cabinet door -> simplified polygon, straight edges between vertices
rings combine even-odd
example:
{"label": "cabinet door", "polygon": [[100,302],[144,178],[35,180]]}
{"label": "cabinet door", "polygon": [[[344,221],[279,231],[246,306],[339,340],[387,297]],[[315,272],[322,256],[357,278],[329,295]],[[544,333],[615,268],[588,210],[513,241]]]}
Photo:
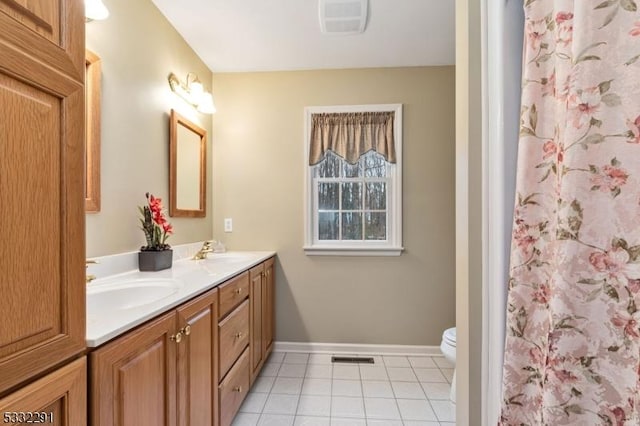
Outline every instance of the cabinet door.
{"label": "cabinet door", "polygon": [[218,380],[216,368],[217,358],[217,352],[218,290],[213,290],[190,302],[178,309],[178,327],[184,335],[181,342],[178,346],[178,374],[177,379],[178,401],[178,425],[183,426],[213,425],[217,420],[215,409],[215,404],[217,400]]}
{"label": "cabinet door", "polygon": [[0,242],[0,287],[2,295],[2,326],[0,330],[0,396],[9,389],[83,351],[85,347],[84,218],[84,21],[82,0],[1,0],[0,7],[0,213],[3,233]]}
{"label": "cabinet door", "polygon": [[264,272],[264,265],[260,264],[250,270],[250,350],[250,359],[252,383],[258,372],[262,358],[262,291]]}
{"label": "cabinet door", "polygon": [[176,348],[178,344],[171,333],[176,331],[176,315],[173,311],[91,353],[91,426],[176,426]]}
{"label": "cabinet door", "polygon": [[275,312],[274,308],[275,300],[275,276],[274,257],[265,261],[264,280],[262,299],[262,349],[263,357],[265,360],[272,349],[272,345],[274,337],[274,328],[275,320],[274,316]]}
{"label": "cabinet door", "polygon": [[3,417],[0,423],[15,424],[53,424],[59,426],[86,426],[86,376],[86,358],[83,357],[28,385],[0,400],[0,413]]}

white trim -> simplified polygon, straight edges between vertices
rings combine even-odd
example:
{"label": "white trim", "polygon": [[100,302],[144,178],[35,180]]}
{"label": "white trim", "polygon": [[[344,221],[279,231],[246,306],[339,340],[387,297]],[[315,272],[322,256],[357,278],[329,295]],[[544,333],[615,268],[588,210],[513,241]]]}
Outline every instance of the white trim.
{"label": "white trim", "polygon": [[303,249],[307,255],[322,256],[400,256],[405,247],[390,248],[388,247],[382,247],[378,248],[372,247],[368,248],[358,247],[349,247],[341,246],[337,247],[333,246],[322,247],[318,246],[304,246]]}
{"label": "white trim", "polygon": [[289,342],[275,341],[273,352],[291,352],[314,353],[348,354],[359,355],[391,355],[414,356],[443,356],[438,346],[407,345],[361,344],[328,343],[308,342]]}
{"label": "white trim", "polygon": [[[303,163],[305,168],[303,185],[304,219],[304,248],[306,255],[336,255],[359,256],[400,255],[402,251],[402,136],[403,119],[402,114],[403,104],[372,104],[368,105],[313,106],[304,108],[304,156]],[[313,180],[308,162],[309,156],[309,142],[311,130],[311,116],[315,113],[381,112],[382,111],[391,111],[395,112],[394,131],[396,154],[396,159],[393,183],[390,187],[390,197],[393,207],[388,209],[388,234],[393,238],[386,242],[383,248],[374,246],[381,243],[377,241],[362,242],[362,246],[355,248],[347,244],[334,244],[330,245],[320,244],[314,244],[314,236],[313,217],[314,213],[312,197],[310,193],[310,187]]]}

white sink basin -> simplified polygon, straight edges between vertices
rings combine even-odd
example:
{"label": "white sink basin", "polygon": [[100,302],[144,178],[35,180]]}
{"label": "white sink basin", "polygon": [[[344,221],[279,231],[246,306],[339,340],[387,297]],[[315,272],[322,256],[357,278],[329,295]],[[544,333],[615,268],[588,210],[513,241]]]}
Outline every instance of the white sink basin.
{"label": "white sink basin", "polygon": [[120,281],[112,283],[89,286],[87,289],[87,313],[90,315],[99,315],[105,313],[130,309],[150,304],[172,295],[179,290],[181,283],[173,279],[151,279],[137,279]]}

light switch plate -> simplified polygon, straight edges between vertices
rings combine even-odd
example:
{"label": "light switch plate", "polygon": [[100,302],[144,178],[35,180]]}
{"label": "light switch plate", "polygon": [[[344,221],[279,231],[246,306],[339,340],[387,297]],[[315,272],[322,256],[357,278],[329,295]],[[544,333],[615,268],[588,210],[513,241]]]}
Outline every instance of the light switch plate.
{"label": "light switch plate", "polygon": [[232,232],[233,229],[232,218],[225,218],[224,221],[224,232]]}

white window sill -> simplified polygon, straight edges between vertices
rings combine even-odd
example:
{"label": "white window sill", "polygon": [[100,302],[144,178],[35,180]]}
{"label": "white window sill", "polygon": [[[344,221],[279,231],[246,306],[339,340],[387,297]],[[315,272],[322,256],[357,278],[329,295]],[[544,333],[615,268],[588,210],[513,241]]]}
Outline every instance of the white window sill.
{"label": "white window sill", "polygon": [[404,248],[402,247],[358,247],[336,246],[303,246],[306,255],[311,256],[400,256]]}

